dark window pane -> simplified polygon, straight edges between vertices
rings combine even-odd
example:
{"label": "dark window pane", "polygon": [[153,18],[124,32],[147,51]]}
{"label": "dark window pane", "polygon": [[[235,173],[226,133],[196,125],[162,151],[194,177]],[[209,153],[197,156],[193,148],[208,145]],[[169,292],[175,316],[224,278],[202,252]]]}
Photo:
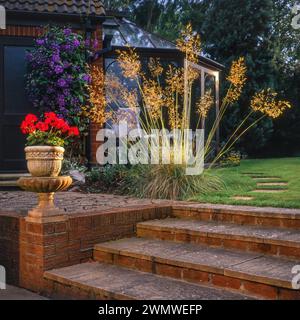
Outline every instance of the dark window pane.
{"label": "dark window pane", "polygon": [[29,104],[25,92],[25,80],[24,76],[26,72],[26,64],[25,55],[28,48],[24,47],[10,46],[5,46],[4,49],[4,96],[5,114],[23,114],[30,110]]}

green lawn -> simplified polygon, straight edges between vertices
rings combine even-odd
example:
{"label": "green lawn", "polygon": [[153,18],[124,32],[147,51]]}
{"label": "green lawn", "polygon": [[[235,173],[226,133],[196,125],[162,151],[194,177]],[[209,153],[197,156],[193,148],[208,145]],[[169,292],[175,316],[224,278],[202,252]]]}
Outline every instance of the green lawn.
{"label": "green lawn", "polygon": [[[200,195],[189,200],[196,200],[201,202],[245,205],[283,207],[290,208],[300,208],[300,158],[283,158],[279,159],[270,159],[248,160],[244,160],[239,167],[216,169],[211,170],[212,174],[220,177],[224,185],[222,190],[209,193],[205,195]],[[266,182],[273,183],[280,182],[289,184],[286,186],[257,186],[257,182]],[[284,189],[284,191],[279,193],[268,193],[267,192],[257,193],[252,191],[256,189]],[[276,178],[259,181],[254,179],[249,175],[244,173],[256,174],[258,176],[271,176]],[[236,200],[231,198],[237,196],[253,197],[255,199],[249,200]]]}

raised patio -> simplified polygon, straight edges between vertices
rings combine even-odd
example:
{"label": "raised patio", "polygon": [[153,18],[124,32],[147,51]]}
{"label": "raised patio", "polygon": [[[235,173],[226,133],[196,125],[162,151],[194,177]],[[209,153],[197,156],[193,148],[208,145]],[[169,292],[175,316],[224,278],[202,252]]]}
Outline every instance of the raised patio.
{"label": "raised patio", "polygon": [[72,192],[57,194],[57,205],[66,211],[65,222],[33,223],[25,221],[26,211],[36,204],[35,195],[22,192],[0,192],[0,263],[6,267],[9,283],[55,298],[122,299],[126,298],[135,299],[254,299],[300,299],[300,291],[292,289],[292,268],[300,262],[300,210],[292,209],[243,207],[224,205],[208,205],[199,203],[143,200],[112,195],[86,194]]}

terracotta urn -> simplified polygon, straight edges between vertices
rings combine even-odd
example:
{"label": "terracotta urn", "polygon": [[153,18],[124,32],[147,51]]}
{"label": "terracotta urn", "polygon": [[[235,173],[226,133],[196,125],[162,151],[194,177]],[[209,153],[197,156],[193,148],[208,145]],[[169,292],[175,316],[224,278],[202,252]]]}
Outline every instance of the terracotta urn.
{"label": "terracotta urn", "polygon": [[63,147],[51,146],[30,146],[25,148],[26,157],[27,163],[27,167],[30,173],[34,177],[57,177],[61,171],[63,158],[65,149]]}

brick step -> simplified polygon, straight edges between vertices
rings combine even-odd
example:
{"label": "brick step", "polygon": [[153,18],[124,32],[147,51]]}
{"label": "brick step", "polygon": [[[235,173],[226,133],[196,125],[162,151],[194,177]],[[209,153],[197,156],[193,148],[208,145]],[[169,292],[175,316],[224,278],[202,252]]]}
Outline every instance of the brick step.
{"label": "brick step", "polygon": [[261,227],[257,226],[241,225],[211,221],[204,221],[187,219],[169,218],[168,219],[143,222],[137,225],[137,233],[138,237],[173,241],[205,244],[210,246],[239,249],[245,251],[249,251],[256,252],[278,256],[283,256],[300,260],[300,230]]}
{"label": "brick step", "polygon": [[21,177],[27,177],[31,175],[27,173],[0,173],[0,181],[16,181]]}
{"label": "brick step", "polygon": [[300,209],[275,208],[267,207],[236,206],[230,205],[203,204],[195,203],[194,204],[188,203],[183,203],[181,204],[174,204],[172,212],[173,217],[195,219],[205,221],[219,221],[240,224],[254,225],[270,227],[285,228],[300,229]]}
{"label": "brick step", "polygon": [[17,181],[10,180],[6,181],[5,180],[1,180],[0,183],[0,187],[16,187],[18,186]]}
{"label": "brick step", "polygon": [[20,189],[17,182],[20,177],[29,176],[30,176],[29,174],[15,173],[8,173],[2,174],[4,173],[0,174],[0,191],[5,191],[20,190]]}
{"label": "brick step", "polygon": [[156,299],[161,300],[238,300],[253,299],[253,296],[244,295],[237,292],[201,285],[192,284],[187,282],[129,269],[109,264],[95,262],[93,263],[85,263],[59,269],[48,271],[44,273],[44,278],[48,280],[47,286],[50,294],[53,298],[86,299],[113,300],[133,299],[134,300],[152,300]]}
{"label": "brick step", "polygon": [[17,183],[17,181],[0,181],[0,191],[17,191],[21,190]]}
{"label": "brick step", "polygon": [[206,247],[198,244],[184,243],[179,243],[157,240],[137,238],[131,238],[99,244],[94,247],[94,258],[96,261],[113,264],[142,271],[175,278],[196,283],[208,283],[215,286],[238,290],[245,294],[257,294],[264,298],[277,299],[300,299],[300,290],[293,290],[291,281],[293,277],[291,271],[294,266],[300,263],[291,260],[266,256],[259,254],[219,248]]}

